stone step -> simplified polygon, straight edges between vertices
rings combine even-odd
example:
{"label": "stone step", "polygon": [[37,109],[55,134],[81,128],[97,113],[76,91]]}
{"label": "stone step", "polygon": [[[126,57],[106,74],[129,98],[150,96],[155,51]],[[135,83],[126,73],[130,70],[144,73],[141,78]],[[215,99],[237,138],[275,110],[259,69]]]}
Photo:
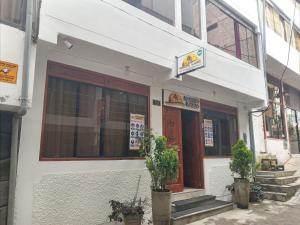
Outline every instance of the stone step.
{"label": "stone step", "polygon": [[177,212],[193,208],[201,206],[204,203],[210,201],[214,201],[216,197],[211,195],[206,195],[198,197],[182,200],[172,202],[172,212]]}
{"label": "stone step", "polygon": [[293,183],[297,181],[299,177],[297,176],[278,177],[271,177],[257,176],[256,178],[255,176],[255,181],[264,184],[273,184],[284,185]]}
{"label": "stone step", "polygon": [[287,194],[290,196],[294,195],[300,187],[300,183],[295,183],[297,182],[285,185],[281,185],[267,184],[259,184],[261,185],[263,190],[267,192],[288,193]]}
{"label": "stone step", "polygon": [[295,170],[291,170],[289,171],[259,171],[256,173],[256,177],[266,177],[270,178],[281,177],[289,177],[294,175],[296,171]]}
{"label": "stone step", "polygon": [[204,202],[200,206],[193,208],[173,213],[171,217],[172,225],[185,225],[211,216],[216,215],[220,213],[228,211],[233,209],[233,203],[225,202],[226,201],[213,200],[215,201],[210,201]]}
{"label": "stone step", "polygon": [[186,189],[182,192],[180,192],[172,193],[172,202],[174,202],[176,201],[189,199],[202,196],[205,195],[205,190],[203,189],[195,189],[190,188]]}
{"label": "stone step", "polygon": [[292,197],[290,196],[286,193],[270,192],[265,191],[264,194],[264,199],[272,200],[277,201],[285,202],[289,200]]}

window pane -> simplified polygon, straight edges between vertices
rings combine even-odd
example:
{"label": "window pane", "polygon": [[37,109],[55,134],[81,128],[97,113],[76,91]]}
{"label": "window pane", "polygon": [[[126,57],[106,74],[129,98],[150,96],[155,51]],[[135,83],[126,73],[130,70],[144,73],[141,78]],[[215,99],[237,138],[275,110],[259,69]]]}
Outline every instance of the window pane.
{"label": "window pane", "polygon": [[234,56],[236,56],[235,32],[234,31],[234,20],[209,1],[206,1],[207,23],[207,34],[208,42],[216,47],[217,47]]}
{"label": "window pane", "polygon": [[182,30],[196,37],[200,38],[201,36],[201,30],[200,19],[201,21],[200,14],[200,1],[198,0],[183,0],[181,1],[182,19]]}
{"label": "window pane", "polygon": [[23,29],[25,25],[26,2],[26,1],[27,0],[1,0],[0,3],[0,21],[6,23],[11,24],[15,26],[19,27]]}
{"label": "window pane", "polygon": [[141,114],[145,116],[145,122],[147,122],[148,112],[148,102],[147,97],[98,87],[91,85],[57,78],[49,77],[48,82],[48,86],[44,140],[44,157],[116,157],[139,156],[139,151],[129,150],[129,125],[130,113]]}
{"label": "window pane", "polygon": [[294,30],[294,34],[295,44],[297,50],[300,51],[300,33]]}
{"label": "window pane", "polygon": [[236,143],[238,135],[237,134],[237,121],[236,116],[231,115],[221,112],[213,111],[205,109],[204,110],[204,119],[209,120],[211,120],[213,125],[213,144],[211,144],[207,146],[205,146],[205,154],[207,155],[211,155],[215,156],[217,155],[226,156],[230,156],[231,154],[231,146],[235,143]]}
{"label": "window pane", "polygon": [[126,0],[122,0],[148,13],[158,18],[159,19],[172,25],[174,24],[175,13],[175,9],[174,0]]}
{"label": "window pane", "polygon": [[257,63],[256,48],[255,42],[256,44],[255,36],[252,31],[251,31],[245,27],[243,25],[239,24],[239,35],[240,41],[241,55],[241,59],[246,62],[252,65],[257,67]]}

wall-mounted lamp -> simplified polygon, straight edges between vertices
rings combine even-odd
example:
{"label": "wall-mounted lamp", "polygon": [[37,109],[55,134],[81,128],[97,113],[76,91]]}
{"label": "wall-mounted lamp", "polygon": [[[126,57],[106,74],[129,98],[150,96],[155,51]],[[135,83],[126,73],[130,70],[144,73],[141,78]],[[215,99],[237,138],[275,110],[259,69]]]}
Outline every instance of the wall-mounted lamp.
{"label": "wall-mounted lamp", "polygon": [[70,49],[74,46],[73,45],[68,39],[64,39],[63,41],[65,45],[68,49]]}

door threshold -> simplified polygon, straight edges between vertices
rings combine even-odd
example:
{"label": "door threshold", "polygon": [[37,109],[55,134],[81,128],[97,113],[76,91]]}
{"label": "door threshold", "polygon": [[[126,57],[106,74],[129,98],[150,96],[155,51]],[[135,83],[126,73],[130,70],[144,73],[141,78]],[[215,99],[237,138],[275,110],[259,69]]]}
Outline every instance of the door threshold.
{"label": "door threshold", "polygon": [[205,195],[205,189],[188,188],[183,188],[185,189],[181,192],[178,192],[172,193],[172,201],[176,201],[188,199],[196,197],[199,197]]}

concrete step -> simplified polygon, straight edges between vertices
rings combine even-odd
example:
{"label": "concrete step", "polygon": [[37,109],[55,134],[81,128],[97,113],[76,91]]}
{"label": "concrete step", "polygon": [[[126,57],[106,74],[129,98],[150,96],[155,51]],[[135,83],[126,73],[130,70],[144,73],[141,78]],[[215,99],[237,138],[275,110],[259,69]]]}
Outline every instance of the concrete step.
{"label": "concrete step", "polygon": [[287,177],[292,176],[294,175],[296,171],[295,170],[292,170],[288,171],[259,171],[256,173],[256,177],[264,177],[268,178],[283,177]]}
{"label": "concrete step", "polygon": [[256,176],[255,179],[255,181],[263,184],[273,184],[284,185],[293,183],[297,181],[299,177],[297,176],[278,177],[272,177]]}
{"label": "concrete step", "polygon": [[290,196],[286,193],[270,192],[265,191],[264,194],[264,199],[272,200],[277,201],[285,202],[289,200],[292,196]]}
{"label": "concrete step", "polygon": [[200,206],[193,208],[173,213],[171,217],[172,225],[185,225],[211,216],[216,215],[220,213],[228,211],[233,209],[233,203],[225,202],[226,201],[213,200],[215,201],[211,201],[203,202]]}
{"label": "concrete step", "polygon": [[281,185],[267,184],[260,184],[262,187],[263,191],[269,192],[286,193],[290,196],[293,196],[297,191],[300,187],[300,183],[295,183],[297,182],[285,185]]}
{"label": "concrete step", "polygon": [[199,189],[187,188],[182,192],[172,193],[172,202],[183,200],[189,199],[202,196],[205,195],[205,190],[203,189]]}
{"label": "concrete step", "polygon": [[217,197],[210,195],[206,195],[202,196],[189,199],[176,201],[172,202],[172,212],[177,212],[190,209],[193,208],[201,206],[204,203],[210,201],[215,201],[215,198]]}

